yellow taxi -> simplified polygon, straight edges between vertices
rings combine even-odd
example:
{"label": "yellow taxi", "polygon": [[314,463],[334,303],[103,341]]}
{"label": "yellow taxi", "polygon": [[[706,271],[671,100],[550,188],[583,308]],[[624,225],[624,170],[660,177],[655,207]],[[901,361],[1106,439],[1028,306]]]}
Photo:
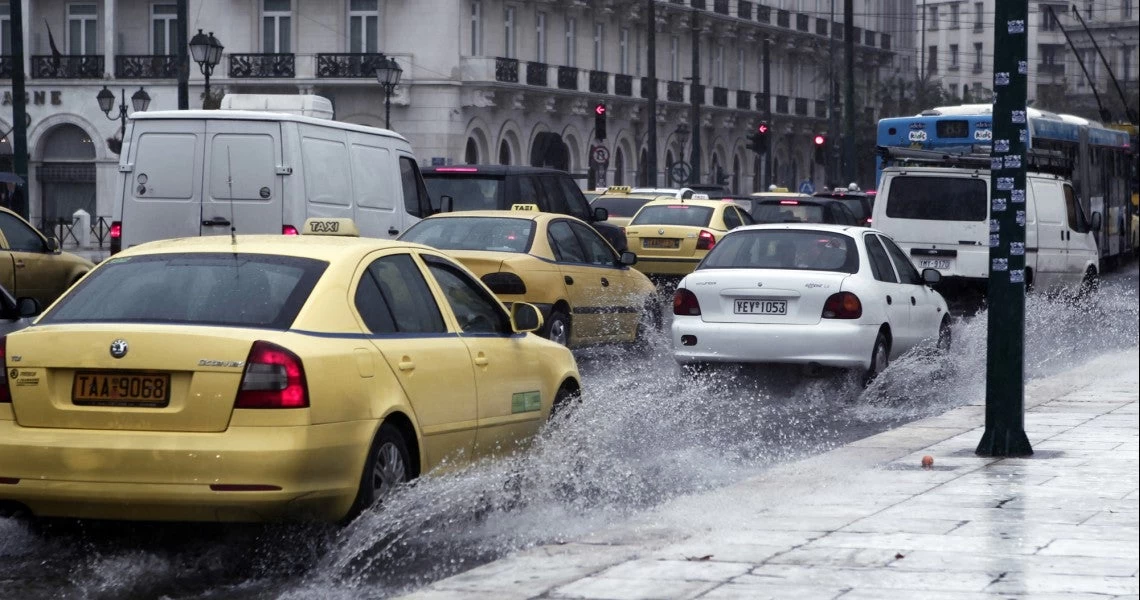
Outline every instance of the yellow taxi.
{"label": "yellow taxi", "polygon": [[637,262],[637,256],[630,252],[619,253],[585,221],[562,214],[538,212],[538,206],[520,203],[508,211],[471,211],[442,213],[428,217],[406,230],[400,239],[430,246],[443,250],[473,271],[504,303],[525,302],[538,306],[544,316],[543,334],[551,340],[570,347],[596,343],[636,341],[650,327],[661,327],[661,309],[655,287],[645,275],[629,267]]}
{"label": "yellow taxi", "polygon": [[621,227],[626,227],[632,218],[643,205],[653,200],[674,197],[655,192],[634,192],[631,186],[610,186],[605,192],[591,201],[591,208],[601,207],[606,209],[609,215],[606,222]]}
{"label": "yellow taxi", "polygon": [[103,262],[28,328],[0,339],[0,355],[8,372],[0,387],[0,505],[21,507],[36,516],[185,521],[341,520],[367,508],[398,484],[437,468],[513,450],[543,426],[555,406],[576,396],[581,378],[568,349],[527,332],[541,327],[541,314],[531,305],[516,302],[509,311],[468,270],[438,250],[409,242],[358,238],[352,220],[326,219],[306,222],[304,232],[327,235],[204,237],[159,241],[137,246]]}
{"label": "yellow taxi", "polygon": [[691,272],[724,234],[738,226],[754,224],[751,215],[731,200],[711,200],[695,194],[691,199],[670,198],[652,201],[641,207],[626,227],[626,234],[630,250],[638,253],[638,269],[652,277],[666,279],[677,279]]}
{"label": "yellow taxi", "polygon": [[45,307],[94,267],[93,263],[77,255],[60,251],[58,239],[46,238],[16,213],[0,207],[0,284],[7,288],[14,296],[34,298],[41,307]]}

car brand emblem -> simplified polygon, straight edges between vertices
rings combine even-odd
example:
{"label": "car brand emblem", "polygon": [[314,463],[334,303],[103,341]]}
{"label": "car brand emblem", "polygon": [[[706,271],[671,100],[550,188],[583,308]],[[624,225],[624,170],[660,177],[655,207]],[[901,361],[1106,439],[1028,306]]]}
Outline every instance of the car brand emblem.
{"label": "car brand emblem", "polygon": [[665,230],[662,228],[663,229],[659,229],[658,232],[659,235],[663,235],[665,234]]}
{"label": "car brand emblem", "polygon": [[110,353],[113,358],[121,358],[127,354],[128,350],[128,344],[125,340],[120,338],[113,341],[110,346]]}
{"label": "car brand emblem", "polygon": [[757,285],[757,287],[763,287],[763,283],[762,282],[758,282]]}

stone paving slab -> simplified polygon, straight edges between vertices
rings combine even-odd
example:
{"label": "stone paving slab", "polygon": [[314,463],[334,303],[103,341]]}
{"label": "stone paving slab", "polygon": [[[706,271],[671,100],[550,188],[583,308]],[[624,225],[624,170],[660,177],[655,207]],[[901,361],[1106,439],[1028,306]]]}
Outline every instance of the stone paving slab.
{"label": "stone paving slab", "polygon": [[[974,402],[801,461],[775,466],[758,476],[718,489],[677,499],[573,543],[532,548],[435,583],[404,598],[420,600],[547,598],[604,600],[818,598],[850,600],[894,598],[957,600],[1016,598],[1082,600],[1138,597],[1140,564],[1140,419],[1140,347],[1103,356],[1054,377],[1032,381],[1026,386],[1026,429],[1036,455],[1019,459],[997,459],[974,456],[984,420],[984,403]],[[933,470],[919,467],[923,455],[936,457]]]}

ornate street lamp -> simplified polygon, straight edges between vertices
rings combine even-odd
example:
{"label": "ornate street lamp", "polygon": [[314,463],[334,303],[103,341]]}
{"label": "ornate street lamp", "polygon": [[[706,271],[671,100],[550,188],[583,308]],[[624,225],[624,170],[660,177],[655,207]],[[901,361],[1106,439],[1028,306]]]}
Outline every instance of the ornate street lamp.
{"label": "ornate street lamp", "polygon": [[399,81],[403,71],[394,58],[388,58],[381,61],[375,72],[378,82],[383,86],[385,93],[385,127],[390,129],[390,98]]}
{"label": "ornate street lamp", "polygon": [[188,44],[193,59],[199,66],[205,79],[204,94],[207,100],[210,96],[210,77],[215,67],[220,61],[224,47],[212,33],[204,34],[202,28],[196,33]]}
{"label": "ornate street lamp", "polygon": [[[125,93],[125,89],[121,89],[121,98],[116,115],[112,116],[115,100],[113,92],[105,85],[97,95],[96,99],[101,110],[109,120],[120,120],[121,124],[120,138],[125,136],[125,127],[128,114]],[[149,106],[151,98],[141,86],[131,97],[131,104],[134,112],[145,112]]]}

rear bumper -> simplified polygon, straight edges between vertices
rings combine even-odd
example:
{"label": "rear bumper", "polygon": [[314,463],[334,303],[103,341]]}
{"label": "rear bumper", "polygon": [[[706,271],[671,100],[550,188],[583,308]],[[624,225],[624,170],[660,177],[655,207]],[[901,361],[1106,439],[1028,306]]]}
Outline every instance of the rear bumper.
{"label": "rear bumper", "polygon": [[[215,521],[260,521],[290,519],[332,521],[345,516],[356,496],[364,462],[377,423],[362,421],[295,427],[233,427],[221,433],[186,433],[73,430],[19,427],[14,421],[0,421],[0,478],[17,483],[0,483],[0,501],[18,501],[38,516],[142,520]],[[219,484],[275,486],[267,491],[215,491],[209,486]]]}
{"label": "rear bumper", "polygon": [[665,275],[682,276],[693,272],[703,258],[660,258],[649,256],[644,256],[638,255],[638,261],[634,268],[647,275]]}
{"label": "rear bumper", "polygon": [[[710,323],[702,321],[700,317],[688,317],[676,316],[672,324],[673,357],[681,364],[709,362],[754,363],[818,364],[822,366],[848,368],[869,368],[873,347],[880,326],[872,324],[857,324],[850,321],[826,320],[810,325],[753,324],[733,323]],[[696,344],[688,346],[682,344],[681,337],[686,335],[696,336]]]}

